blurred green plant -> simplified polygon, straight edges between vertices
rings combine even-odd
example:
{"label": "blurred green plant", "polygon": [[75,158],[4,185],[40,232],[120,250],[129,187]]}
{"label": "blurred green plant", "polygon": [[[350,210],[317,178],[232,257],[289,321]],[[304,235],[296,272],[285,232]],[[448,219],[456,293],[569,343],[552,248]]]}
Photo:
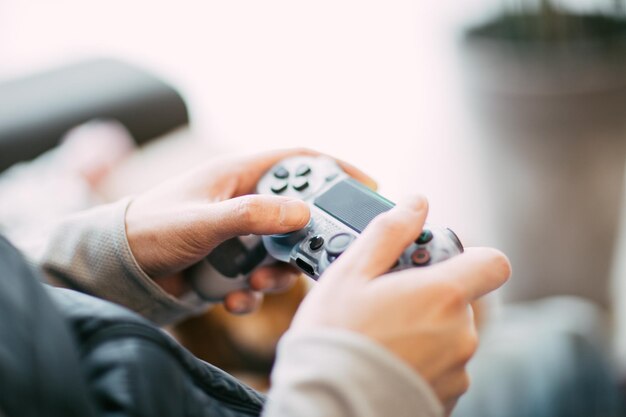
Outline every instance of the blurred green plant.
{"label": "blurred green plant", "polygon": [[470,34],[474,35],[503,38],[513,41],[526,42],[531,41],[562,42],[615,39],[626,35],[626,20],[625,16],[626,0],[612,0],[600,10],[584,12],[574,12],[563,6],[557,4],[556,0],[509,0],[499,17],[473,29]]}

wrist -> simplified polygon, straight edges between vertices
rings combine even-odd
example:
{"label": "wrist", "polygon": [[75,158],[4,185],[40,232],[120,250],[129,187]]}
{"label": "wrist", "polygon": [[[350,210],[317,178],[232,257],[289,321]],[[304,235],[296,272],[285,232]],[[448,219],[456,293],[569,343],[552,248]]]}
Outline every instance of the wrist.
{"label": "wrist", "polygon": [[[129,248],[136,262],[145,274],[154,279],[159,277],[158,273],[154,268],[150,268],[151,263],[149,253],[150,247],[154,248],[157,244],[155,241],[157,236],[150,236],[150,229],[142,226],[142,220],[146,217],[138,214],[137,201],[137,197],[132,197],[129,202],[125,214],[125,233]],[[141,242],[152,241],[152,245],[146,246]]]}

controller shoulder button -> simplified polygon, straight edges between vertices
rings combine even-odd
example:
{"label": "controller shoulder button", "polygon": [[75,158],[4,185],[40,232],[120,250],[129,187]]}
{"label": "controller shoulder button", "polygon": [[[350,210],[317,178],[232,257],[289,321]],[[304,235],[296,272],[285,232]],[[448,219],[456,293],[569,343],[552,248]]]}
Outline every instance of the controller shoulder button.
{"label": "controller shoulder button", "polygon": [[272,192],[277,194],[282,192],[286,190],[288,186],[288,182],[283,180],[280,180],[273,183],[270,188]]}
{"label": "controller shoulder button", "polygon": [[428,229],[424,229],[415,242],[416,244],[420,245],[429,243],[433,238],[433,234],[431,230]]}
{"label": "controller shoulder button", "polygon": [[460,251],[462,253],[464,252],[464,248],[463,245],[458,237],[455,232],[450,229],[451,228],[446,228],[445,230],[456,246]]}
{"label": "controller shoulder button", "polygon": [[289,177],[289,172],[286,168],[282,166],[279,166],[275,168],[273,172],[274,177],[278,178],[279,179],[285,179]]}
{"label": "controller shoulder button", "polygon": [[415,266],[422,266],[428,264],[431,258],[430,254],[428,250],[421,248],[423,249],[418,249],[413,252],[411,256],[411,260]]}
{"label": "controller shoulder button", "polygon": [[306,189],[309,185],[309,183],[307,179],[303,177],[301,177],[295,179],[292,184],[293,188],[298,191],[302,191]]}

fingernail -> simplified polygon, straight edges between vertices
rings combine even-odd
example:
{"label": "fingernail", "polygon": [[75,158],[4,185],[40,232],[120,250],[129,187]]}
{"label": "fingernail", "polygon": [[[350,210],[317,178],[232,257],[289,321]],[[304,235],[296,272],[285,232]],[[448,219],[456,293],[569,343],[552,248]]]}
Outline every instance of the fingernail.
{"label": "fingernail", "polygon": [[291,273],[284,273],[283,275],[277,276],[273,278],[266,278],[261,284],[260,291],[268,292],[277,291],[281,291],[289,288],[290,284],[294,283],[300,274],[295,272]]}
{"label": "fingernail", "polygon": [[303,227],[308,222],[309,214],[308,206],[303,201],[294,199],[284,202],[281,206],[279,222],[282,226],[291,227]]}
{"label": "fingernail", "polygon": [[261,279],[257,279],[256,285],[256,289],[259,291],[264,291],[270,289],[274,284],[273,280],[269,277],[262,277]]}
{"label": "fingernail", "polygon": [[234,304],[232,311],[234,313],[239,314],[247,312],[250,308],[250,304],[249,304],[248,300],[242,297],[241,299],[237,300]]}
{"label": "fingernail", "polygon": [[369,188],[375,191],[378,189],[378,185],[377,182],[372,179],[368,178],[365,182],[365,185]]}
{"label": "fingernail", "polygon": [[414,205],[415,210],[421,211],[425,209],[427,207],[428,203],[428,202],[425,196],[421,195],[417,195],[415,198]]}

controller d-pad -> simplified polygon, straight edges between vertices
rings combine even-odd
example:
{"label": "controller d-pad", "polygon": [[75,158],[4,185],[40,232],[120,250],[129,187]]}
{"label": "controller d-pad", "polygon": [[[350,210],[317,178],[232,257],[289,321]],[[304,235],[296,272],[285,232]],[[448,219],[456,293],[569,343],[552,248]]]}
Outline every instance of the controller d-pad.
{"label": "controller d-pad", "polygon": [[295,172],[295,175],[298,176],[303,176],[307,175],[311,173],[311,168],[310,166],[306,164],[301,164],[303,165],[298,166]]}
{"label": "controller d-pad", "polygon": [[277,194],[282,192],[286,190],[288,186],[288,182],[284,180],[278,180],[273,183],[270,188],[272,192]]}
{"label": "controller d-pad", "polygon": [[273,173],[274,177],[278,178],[279,179],[285,179],[289,177],[289,171],[285,168],[282,166],[278,166],[278,167],[274,169]]}
{"label": "controller d-pad", "polygon": [[304,177],[300,177],[293,180],[292,185],[293,188],[298,191],[302,191],[306,189],[309,185],[309,184],[308,180]]}
{"label": "controller d-pad", "polygon": [[422,266],[428,264],[431,258],[429,253],[428,250],[424,249],[417,249],[412,253],[411,258],[412,261],[414,265],[418,266]]}

